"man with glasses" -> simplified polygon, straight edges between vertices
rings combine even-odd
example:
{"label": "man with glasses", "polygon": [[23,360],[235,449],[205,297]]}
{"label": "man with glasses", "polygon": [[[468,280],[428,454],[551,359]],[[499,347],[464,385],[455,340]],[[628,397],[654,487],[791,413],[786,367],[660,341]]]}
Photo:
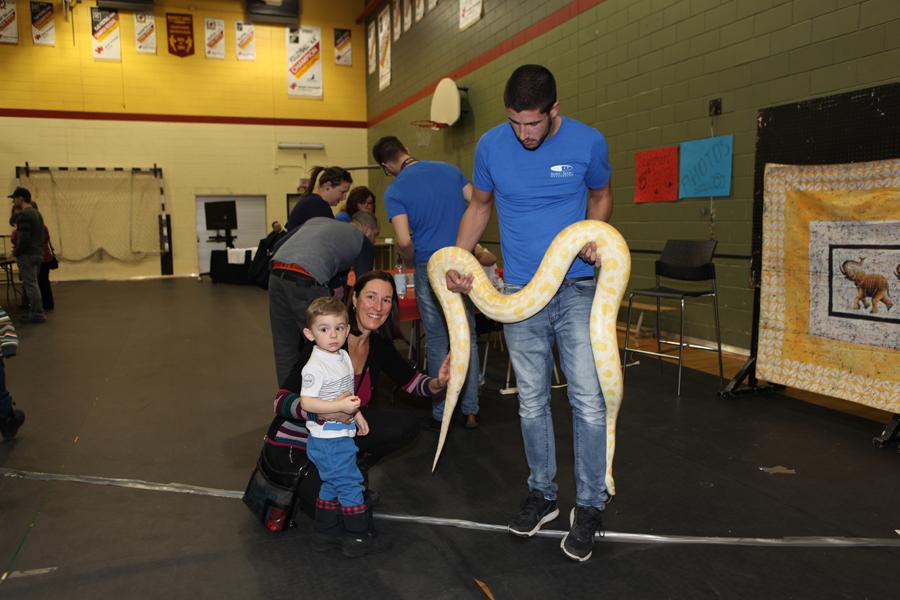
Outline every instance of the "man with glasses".
{"label": "man with glasses", "polygon": [[[442,248],[454,245],[459,224],[466,209],[471,186],[461,171],[455,166],[442,162],[415,160],[397,137],[387,136],[377,141],[373,148],[373,157],[388,176],[395,177],[386,190],[384,199],[388,217],[393,225],[400,252],[407,264],[415,264],[414,284],[417,303],[427,341],[427,366],[429,376],[436,376],[439,368],[449,351],[449,335],[440,306],[431,289],[427,273],[427,263],[433,253]],[[479,372],[478,347],[473,342],[467,379],[460,396],[465,426],[469,428],[477,427]],[[443,395],[432,403],[432,425],[437,429],[443,416],[444,399]],[[468,315],[470,333],[474,339],[476,329],[470,305]]]}
{"label": "man with glasses", "polygon": [[[584,218],[608,221],[612,210],[607,140],[594,128],[560,115],[555,79],[547,68],[537,65],[524,65],[515,70],[508,80],[504,94],[507,122],[487,131],[479,141],[475,152],[472,198],[458,231],[456,245],[471,250],[485,229],[496,201],[504,263],[505,294],[516,293],[531,280],[552,240],[565,227]],[[568,396],[573,416],[576,492],[576,505],[570,515],[570,530],[560,545],[565,557],[582,562],[591,557],[594,533],[602,528],[602,513],[610,497],[605,485],[606,457],[605,404],[593,361],[589,328],[590,310],[595,291],[594,268],[598,255],[594,243],[585,246],[567,274],[564,283],[545,308],[529,319],[503,327],[517,381],[521,429],[530,473],[528,480],[529,494],[508,527],[511,534],[528,538],[558,516],[555,445],[550,409],[552,348],[555,339],[568,385]],[[450,291],[469,292],[472,276],[450,271],[446,277]]]}

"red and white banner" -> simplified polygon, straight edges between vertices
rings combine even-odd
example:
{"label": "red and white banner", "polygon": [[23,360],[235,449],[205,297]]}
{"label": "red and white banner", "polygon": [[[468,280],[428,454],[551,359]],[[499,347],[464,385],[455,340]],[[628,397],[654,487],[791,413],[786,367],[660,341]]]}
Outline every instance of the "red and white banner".
{"label": "red and white banner", "polygon": [[237,21],[236,24],[236,54],[238,60],[252,61],[256,60],[255,38],[255,26],[250,23]]}
{"label": "red and white banner", "polygon": [[379,83],[379,91],[386,89],[391,84],[391,12],[389,6],[385,6],[378,17],[378,51],[379,67],[378,71]]}
{"label": "red and white banner", "polygon": [[286,29],[287,45],[287,80],[289,96],[310,97],[323,97],[322,68],[322,54],[321,27],[302,27],[295,29]]}
{"label": "red and white banner", "polygon": [[398,41],[402,33],[402,11],[401,0],[392,0],[393,34],[393,40],[394,42]]}
{"label": "red and white banner", "polygon": [[157,34],[155,16],[148,13],[136,13],[133,15],[134,21],[135,41],[136,49],[139,54],[156,54],[157,50]]}
{"label": "red and white banner", "polygon": [[204,18],[205,28],[205,52],[206,58],[217,59],[224,59],[225,54],[224,19],[208,18]]}
{"label": "red and white banner", "polygon": [[481,19],[482,11],[482,0],[460,0],[459,7],[459,29],[462,30],[466,29]]}
{"label": "red and white banner", "polygon": [[91,6],[92,48],[92,55],[96,60],[121,61],[121,43],[118,11],[114,9],[99,9]]}
{"label": "red and white banner", "polygon": [[425,12],[425,0],[415,0],[415,18],[416,22],[421,21],[424,16]]}
{"label": "red and white banner", "polygon": [[55,18],[53,2],[30,2],[31,13],[32,35],[33,43],[37,45],[55,46]]}
{"label": "red and white banner", "polygon": [[407,32],[411,29],[413,22],[413,8],[412,4],[413,0],[403,0],[403,31]]}
{"label": "red and white banner", "polygon": [[348,66],[352,65],[352,53],[351,30],[347,29],[341,29],[335,28],[334,33],[335,64]]}
{"label": "red and white banner", "polygon": [[374,74],[377,66],[378,45],[376,27],[376,23],[373,21],[368,23],[367,28],[367,71],[369,75]]}
{"label": "red and white banner", "polygon": [[0,43],[7,44],[18,44],[18,29],[16,8],[16,4],[15,0],[0,0]]}

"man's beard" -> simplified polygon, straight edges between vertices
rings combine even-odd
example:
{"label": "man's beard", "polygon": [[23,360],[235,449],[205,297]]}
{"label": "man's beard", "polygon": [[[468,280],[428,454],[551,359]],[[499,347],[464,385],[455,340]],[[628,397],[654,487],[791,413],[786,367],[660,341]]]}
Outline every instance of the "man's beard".
{"label": "man's beard", "polygon": [[[516,136],[516,138],[525,150],[530,151],[536,151],[543,143],[549,136],[552,129],[553,123],[552,116],[549,121],[548,126],[543,136],[539,139],[534,147],[530,147],[526,146],[524,142]],[[515,130],[514,133],[515,136]]]}

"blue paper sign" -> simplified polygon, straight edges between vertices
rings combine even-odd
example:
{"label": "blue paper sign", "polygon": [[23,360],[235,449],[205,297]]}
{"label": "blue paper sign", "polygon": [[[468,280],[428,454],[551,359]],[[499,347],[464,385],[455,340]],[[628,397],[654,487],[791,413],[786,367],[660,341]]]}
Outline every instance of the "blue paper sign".
{"label": "blue paper sign", "polygon": [[679,157],[679,198],[730,196],[731,191],[733,144],[733,135],[726,135],[681,143]]}

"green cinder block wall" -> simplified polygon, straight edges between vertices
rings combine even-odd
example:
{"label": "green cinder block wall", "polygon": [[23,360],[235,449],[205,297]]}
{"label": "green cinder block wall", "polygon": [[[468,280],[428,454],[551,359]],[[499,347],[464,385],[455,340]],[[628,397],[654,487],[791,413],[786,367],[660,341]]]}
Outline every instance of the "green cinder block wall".
{"label": "green cinder block wall", "polygon": [[[660,250],[667,238],[717,238],[719,254],[749,256],[751,249],[753,177],[757,111],[762,108],[900,80],[900,0],[606,0],[457,80],[458,85],[468,87],[467,112],[455,127],[435,133],[410,126],[412,120],[429,118],[429,97],[369,126],[369,147],[382,135],[398,135],[418,158],[454,162],[470,177],[475,146],[482,133],[505,119],[501,93],[507,76],[520,64],[540,62],[555,72],[563,114],[597,127],[609,140],[614,198],[613,223],[634,249]],[[380,92],[376,73],[367,79],[368,118],[372,120],[429,84],[559,10],[580,2],[485,0],[482,20],[465,31],[458,31],[458,2],[442,0],[392,46],[392,85]],[[634,205],[634,152],[712,135],[734,134],[733,189],[729,198],[679,200],[675,203]],[[749,285],[749,259],[717,259],[724,344],[749,349],[752,324],[752,290]],[[714,338],[712,312],[703,304],[687,308],[686,334],[705,339]],[[631,287],[652,285],[654,254],[634,253]],[[373,170],[369,184],[381,198],[389,179]],[[713,120],[708,115],[708,101],[721,97],[724,113]],[[488,241],[500,240],[495,216],[483,238]],[[662,328],[674,331],[676,324],[664,317]],[[383,222],[384,235],[391,235],[391,227]]]}

